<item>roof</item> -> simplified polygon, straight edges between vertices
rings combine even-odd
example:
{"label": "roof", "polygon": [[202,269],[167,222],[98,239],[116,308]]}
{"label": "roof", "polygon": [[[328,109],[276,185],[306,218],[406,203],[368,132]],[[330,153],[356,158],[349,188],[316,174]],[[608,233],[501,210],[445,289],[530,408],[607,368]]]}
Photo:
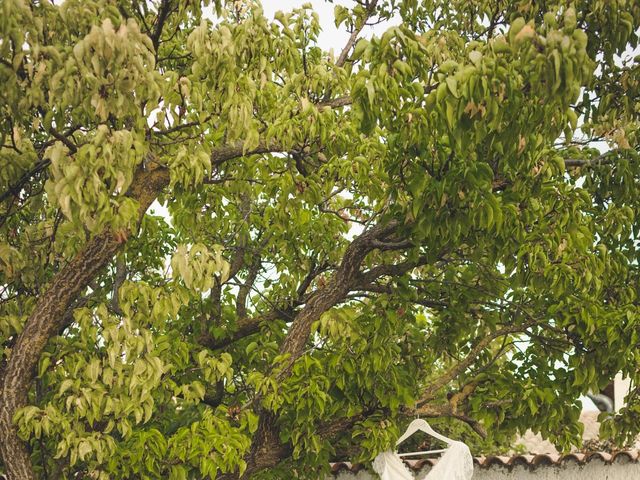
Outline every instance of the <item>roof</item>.
{"label": "roof", "polygon": [[[474,464],[481,469],[486,469],[494,467],[512,468],[521,465],[534,469],[539,467],[552,465],[557,466],[573,463],[581,465],[594,461],[600,461],[608,465],[616,463],[640,463],[640,440],[629,449],[613,451],[596,450],[592,451],[580,451],[576,450],[567,454],[560,454],[551,442],[544,439],[538,434],[528,431],[514,443],[521,449],[524,448],[527,454],[510,452],[505,455],[495,455],[474,457]],[[599,411],[582,411],[580,421],[584,425],[583,438],[583,443],[587,445],[598,445],[599,427],[598,419]],[[416,460],[404,460],[408,467],[416,472],[425,468],[429,469],[438,462],[438,457]],[[348,462],[331,463],[332,473],[336,474],[344,472],[356,473],[364,469],[364,465],[352,464]]]}
{"label": "roof", "polygon": [[[623,450],[611,453],[603,452],[570,453],[565,455],[549,454],[502,456],[488,456],[474,457],[474,463],[478,468],[485,469],[496,467],[512,468],[521,465],[534,469],[538,467],[551,465],[558,466],[573,462],[579,465],[583,465],[593,461],[599,461],[606,464],[621,463],[640,463],[640,450]],[[357,473],[365,468],[363,465],[346,462],[340,462],[331,464],[331,470],[333,474],[345,472]],[[412,471],[421,471],[424,467],[429,468],[437,463],[438,458],[404,461]]]}
{"label": "roof", "polygon": [[[560,453],[550,441],[544,440],[540,434],[535,434],[529,430],[517,440],[515,442],[515,446],[527,453],[532,454],[550,454],[557,455]],[[599,411],[583,411],[580,417],[580,421],[584,427],[582,439],[584,444],[592,444],[598,442],[600,424],[598,420]],[[640,448],[639,444],[633,448]]]}

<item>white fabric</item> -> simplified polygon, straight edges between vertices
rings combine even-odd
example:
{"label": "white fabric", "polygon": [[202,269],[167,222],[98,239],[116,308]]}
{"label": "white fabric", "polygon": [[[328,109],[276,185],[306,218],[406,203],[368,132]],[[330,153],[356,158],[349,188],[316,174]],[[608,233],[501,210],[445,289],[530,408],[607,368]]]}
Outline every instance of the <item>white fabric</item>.
{"label": "white fabric", "polygon": [[[456,441],[452,441],[442,456],[424,479],[425,480],[470,480],[473,475],[473,460],[469,449],[466,444]],[[374,459],[373,466],[374,471],[380,476],[381,480],[414,480],[414,475],[407,467],[397,453],[398,452],[386,451],[381,453]]]}
{"label": "white fabric", "polygon": [[375,458],[372,466],[375,472],[379,475],[382,480],[414,480],[413,474],[408,469],[400,457],[398,457],[396,453],[391,451],[386,451],[381,453]]}

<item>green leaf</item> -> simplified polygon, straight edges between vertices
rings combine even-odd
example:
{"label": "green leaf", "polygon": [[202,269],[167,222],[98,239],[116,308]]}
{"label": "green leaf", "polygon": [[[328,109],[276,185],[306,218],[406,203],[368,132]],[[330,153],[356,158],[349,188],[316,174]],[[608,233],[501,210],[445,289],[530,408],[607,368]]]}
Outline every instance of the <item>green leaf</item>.
{"label": "green leaf", "polygon": [[460,95],[459,95],[457,87],[457,80],[453,77],[447,77],[446,80],[446,84],[448,88],[451,93],[455,98],[459,98]]}

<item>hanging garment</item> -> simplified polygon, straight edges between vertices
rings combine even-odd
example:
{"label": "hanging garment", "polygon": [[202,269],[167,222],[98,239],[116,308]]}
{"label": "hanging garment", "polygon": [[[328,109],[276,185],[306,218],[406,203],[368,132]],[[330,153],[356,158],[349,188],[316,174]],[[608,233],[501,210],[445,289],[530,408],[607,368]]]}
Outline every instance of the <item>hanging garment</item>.
{"label": "hanging garment", "polygon": [[[473,475],[473,460],[469,449],[466,444],[456,441],[452,441],[442,456],[424,479],[425,480],[470,480]],[[380,476],[381,480],[416,480],[413,474],[399,457],[397,452],[386,451],[381,453],[374,459],[373,466],[374,471]]]}

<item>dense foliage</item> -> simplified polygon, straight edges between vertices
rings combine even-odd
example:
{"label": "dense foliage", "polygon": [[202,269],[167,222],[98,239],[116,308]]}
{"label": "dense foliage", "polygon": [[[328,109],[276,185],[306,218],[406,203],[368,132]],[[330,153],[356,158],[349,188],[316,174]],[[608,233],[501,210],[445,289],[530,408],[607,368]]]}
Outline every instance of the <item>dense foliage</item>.
{"label": "dense foliage", "polygon": [[[639,59],[634,57],[640,23],[640,7],[635,0],[446,0],[363,0],[335,8],[336,24],[351,33],[347,45],[334,54],[318,43],[319,19],[309,5],[267,19],[258,2],[68,0],[64,2],[1,0],[0,9],[0,447],[3,469],[10,479],[55,478],[320,478],[333,458],[366,462],[391,444],[408,419],[418,414],[472,427],[465,434],[484,436],[487,449],[529,426],[565,449],[579,440],[579,395],[602,388],[619,370],[634,380],[627,408],[604,424],[603,433],[623,442],[640,431],[639,349]],[[391,26],[380,36],[367,36],[366,25],[388,21]]]}

